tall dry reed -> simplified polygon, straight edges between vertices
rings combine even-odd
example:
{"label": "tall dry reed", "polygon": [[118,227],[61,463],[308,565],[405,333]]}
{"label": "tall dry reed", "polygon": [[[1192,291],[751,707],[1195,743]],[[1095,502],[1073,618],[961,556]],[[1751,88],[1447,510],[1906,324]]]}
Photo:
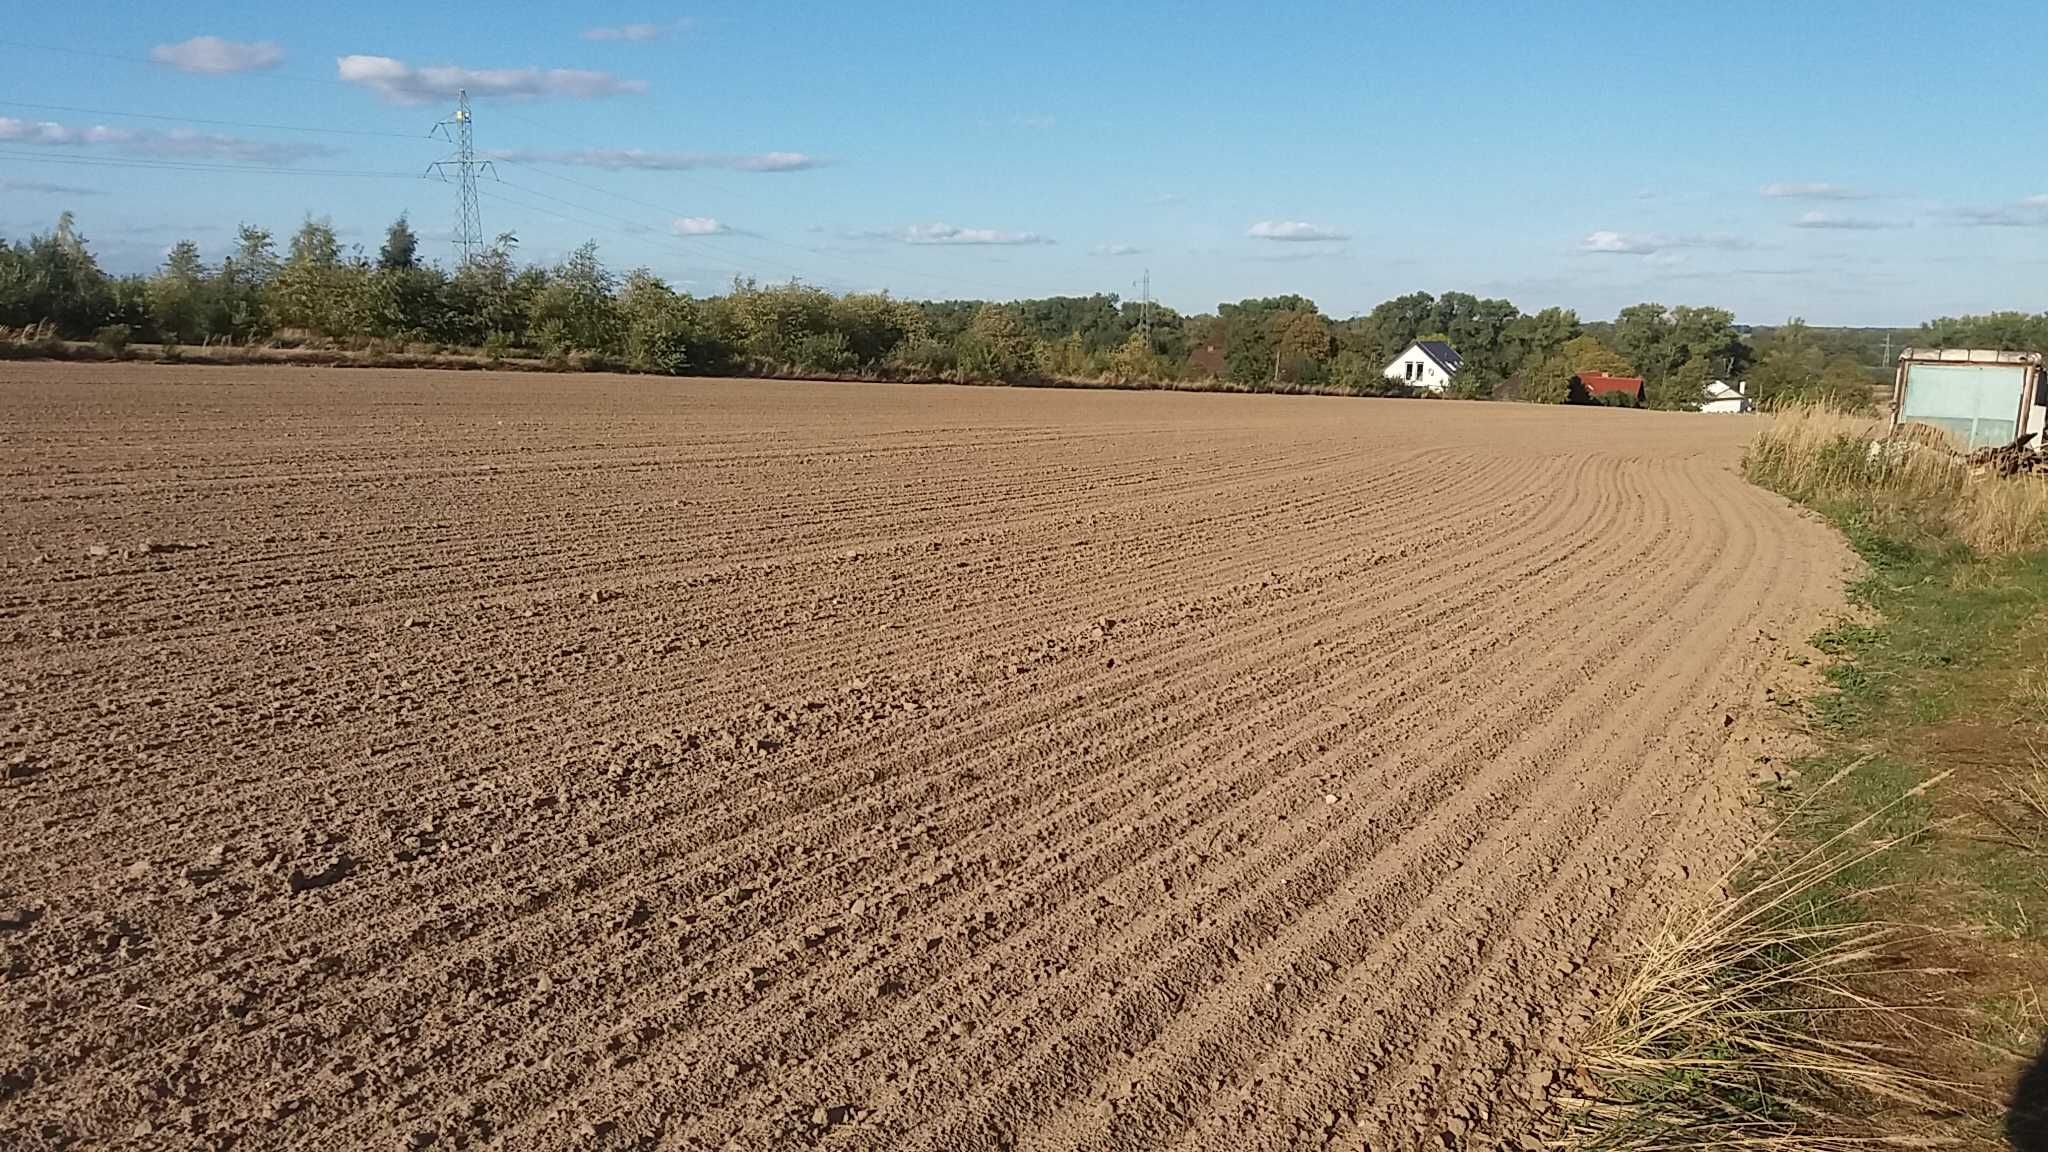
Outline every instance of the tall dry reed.
{"label": "tall dry reed", "polygon": [[1980,555],[2012,554],[2048,548],[2048,477],[1975,475],[1949,437],[1934,429],[1910,424],[1894,431],[1883,421],[1822,406],[1800,406],[1776,413],[1752,442],[1745,457],[1745,470],[1753,480],[1809,504],[1847,503],[1862,509],[1882,523],[1916,524],[1950,533]]}

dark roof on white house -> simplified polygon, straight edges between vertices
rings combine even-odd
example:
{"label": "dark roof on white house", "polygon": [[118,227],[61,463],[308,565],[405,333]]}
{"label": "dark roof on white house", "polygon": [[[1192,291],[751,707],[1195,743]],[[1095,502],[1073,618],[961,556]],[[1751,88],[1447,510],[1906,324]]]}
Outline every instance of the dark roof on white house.
{"label": "dark roof on white house", "polygon": [[1455,374],[1461,367],[1462,359],[1452,346],[1445,341],[1416,341],[1416,346],[1432,359],[1448,374]]}

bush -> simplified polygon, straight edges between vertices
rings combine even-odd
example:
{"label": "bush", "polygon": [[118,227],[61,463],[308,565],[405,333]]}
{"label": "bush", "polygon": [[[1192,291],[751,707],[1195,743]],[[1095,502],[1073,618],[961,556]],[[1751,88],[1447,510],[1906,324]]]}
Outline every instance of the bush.
{"label": "bush", "polygon": [[956,348],[949,342],[929,337],[921,337],[899,345],[888,360],[888,367],[896,374],[916,380],[950,380],[959,368]]}
{"label": "bush", "polygon": [[833,331],[810,333],[798,338],[790,349],[793,365],[798,371],[828,373],[846,372],[856,366],[857,359],[844,333]]}
{"label": "bush", "polygon": [[131,328],[125,324],[112,324],[98,328],[93,340],[103,350],[117,358],[123,357],[131,339]]}

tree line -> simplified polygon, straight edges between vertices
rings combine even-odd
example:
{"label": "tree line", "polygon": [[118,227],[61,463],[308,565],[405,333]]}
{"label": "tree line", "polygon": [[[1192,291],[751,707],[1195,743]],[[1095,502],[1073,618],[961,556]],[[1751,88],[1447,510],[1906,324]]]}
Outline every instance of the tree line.
{"label": "tree line", "polygon": [[[1009,301],[903,300],[879,293],[833,293],[797,282],[770,286],[739,278],[719,296],[681,293],[644,268],[617,275],[587,243],[550,267],[521,262],[509,233],[452,270],[421,258],[418,238],[404,216],[393,222],[375,253],[344,247],[329,222],[310,218],[282,244],[267,230],[244,225],[226,252],[210,263],[191,241],[180,241],[151,276],[105,274],[67,212],[51,231],[0,246],[0,326],[108,346],[213,344],[452,350],[671,374],[787,374],[998,382],[1073,380],[1128,384],[1216,381],[1247,390],[1401,394],[1409,389],[1381,373],[1415,339],[1447,340],[1463,358],[1450,393],[1456,397],[1560,403],[1574,399],[1571,378],[1584,371],[1644,377],[1648,404],[1671,409],[1697,406],[1709,381],[1748,379],[1760,400],[1826,395],[1866,398],[1878,373],[1831,347],[1827,333],[1796,322],[1747,334],[1726,309],[1646,303],[1624,308],[1613,321],[1583,321],[1569,308],[1524,313],[1509,300],[1417,292],[1383,302],[1364,315],[1335,320],[1302,295],[1245,299],[1196,316],[1103,294]],[[1923,341],[1978,339],[2048,343],[2048,317],[2003,315],[1932,321]]]}

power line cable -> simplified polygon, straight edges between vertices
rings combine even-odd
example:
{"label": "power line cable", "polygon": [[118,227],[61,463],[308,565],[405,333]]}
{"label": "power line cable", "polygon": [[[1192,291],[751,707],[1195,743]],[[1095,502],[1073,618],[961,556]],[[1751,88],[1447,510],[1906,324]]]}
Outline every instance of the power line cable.
{"label": "power line cable", "polygon": [[427,135],[381,131],[253,122],[113,110],[8,100],[0,100],[0,106],[100,116],[182,123],[363,137],[390,138],[419,141],[429,139]]}
{"label": "power line cable", "polygon": [[[507,195],[500,186],[487,183],[479,185],[479,195],[485,198],[588,228],[642,242],[675,245],[675,239],[653,230],[638,226],[624,227],[538,205],[521,198]],[[746,276],[748,270],[731,265],[704,262],[701,266],[707,271],[736,276]],[[704,254],[692,249],[675,248],[676,254],[702,262]]]}
{"label": "power line cable", "polygon": [[[970,279],[886,264],[875,261],[820,252],[812,248],[779,240],[757,232],[735,232],[734,236],[800,252],[808,256],[838,262],[865,270],[872,269],[944,283],[952,283],[979,290],[993,286],[1012,292],[1025,292],[1019,285],[981,279]],[[688,215],[675,210],[548,170],[540,162],[499,156],[499,160],[545,176],[673,216]],[[682,171],[685,176],[738,199],[747,199],[746,195],[707,178],[695,171]],[[524,123],[543,132],[553,131],[530,118],[500,107],[496,113]],[[573,141],[585,147],[595,147],[586,141]]]}
{"label": "power line cable", "polygon": [[[656,236],[667,242],[689,247],[696,252],[695,243],[687,238],[676,236],[662,229],[651,227],[639,221],[616,215],[540,191],[500,180],[501,185],[519,190],[528,195],[537,197],[616,222],[637,234]],[[795,275],[802,275],[802,270],[793,266],[755,257],[756,261]],[[710,249],[703,249],[703,254],[710,254]]]}
{"label": "power line cable", "polygon": [[[427,141],[432,137],[390,132],[277,124],[135,112],[35,102],[0,100],[0,106],[182,123]],[[289,174],[383,176],[411,178],[407,174],[362,172],[325,169],[295,169],[273,165],[127,160],[96,157],[51,157],[22,153],[0,153],[19,159],[87,166],[122,167],[199,171],[256,171],[268,174]],[[528,193],[615,220],[643,233],[667,236],[657,229],[528,188]],[[0,40],[0,44],[147,63],[146,59]],[[620,195],[602,187],[549,172],[537,166],[521,163],[522,168],[606,195]],[[801,277],[806,270],[783,262],[756,258],[757,262]],[[548,129],[525,117],[514,117],[543,131]],[[560,219],[589,224],[557,213],[550,213]],[[633,201],[657,211],[668,211],[658,206]],[[764,240],[768,238],[748,233],[733,234]],[[708,249],[698,256],[710,256]]]}
{"label": "power line cable", "polygon": [[[98,59],[123,62],[155,68],[165,67],[162,62],[147,57],[5,39],[0,39],[0,47],[49,52]],[[351,88],[357,87],[341,79],[273,70],[239,72],[235,74],[244,77],[291,82],[323,84]]]}
{"label": "power line cable", "polygon": [[424,179],[420,173],[379,170],[361,170],[295,167],[219,161],[70,156],[0,150],[0,158],[39,163],[74,166],[260,174],[390,178],[413,180]]}
{"label": "power line cable", "polygon": [[[734,230],[730,235],[737,241],[755,241],[799,252],[820,259],[842,263],[866,271],[893,272],[902,276],[955,284],[974,289],[984,289],[994,286],[1010,291],[1020,291],[1019,286],[980,279],[971,279],[897,266],[860,258],[820,252],[815,249],[779,240],[757,232]],[[675,217],[687,214],[547,170],[533,162],[498,157],[500,162]],[[765,260],[761,261],[800,276],[805,272],[791,265]]]}
{"label": "power line cable", "polygon": [[[734,239],[756,241],[789,249],[813,258],[842,263],[865,271],[871,269],[932,281],[952,283],[975,289],[998,287],[1006,292],[1021,293],[1028,291],[1018,285],[986,280],[964,278],[823,252],[754,232],[734,231]],[[145,57],[0,38],[0,47],[49,52],[122,62],[151,67],[162,67],[161,62]],[[340,79],[269,70],[239,74],[262,79],[321,84],[358,91],[360,86]],[[520,162],[521,167],[664,213],[672,213],[671,209],[636,200],[614,191],[546,171],[531,162]],[[494,106],[493,114],[506,116],[544,132],[551,131],[536,121],[501,106]],[[357,130],[324,130],[353,135],[388,136],[409,139],[420,138],[402,133],[380,133]],[[86,115],[132,115],[139,118],[174,119],[154,114],[80,110]],[[693,172],[689,176],[735,197],[744,198],[744,194],[712,182]],[[235,125],[246,127],[269,127],[281,130],[320,130],[248,123]],[[763,260],[768,264],[801,276],[803,272],[791,265]],[[192,123],[236,124],[231,121],[208,121],[195,118],[176,118]],[[252,166],[247,170],[286,174],[289,170],[282,168],[259,169]],[[10,106],[31,107],[37,106],[17,101]],[[307,174],[344,174],[308,170]],[[56,105],[44,105],[51,108],[62,108]]]}

